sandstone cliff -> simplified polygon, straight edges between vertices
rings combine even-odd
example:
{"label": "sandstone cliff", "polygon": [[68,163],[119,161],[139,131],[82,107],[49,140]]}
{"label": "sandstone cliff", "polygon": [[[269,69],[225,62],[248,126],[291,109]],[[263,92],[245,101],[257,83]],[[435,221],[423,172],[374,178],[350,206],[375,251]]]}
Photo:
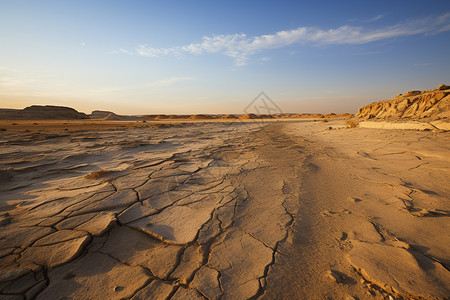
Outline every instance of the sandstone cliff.
{"label": "sandstone cliff", "polygon": [[450,86],[441,84],[437,89],[422,91],[409,91],[403,95],[401,94],[391,99],[377,102],[361,107],[355,117],[366,119],[421,119],[425,118],[433,120],[434,119],[442,119],[450,117]]}

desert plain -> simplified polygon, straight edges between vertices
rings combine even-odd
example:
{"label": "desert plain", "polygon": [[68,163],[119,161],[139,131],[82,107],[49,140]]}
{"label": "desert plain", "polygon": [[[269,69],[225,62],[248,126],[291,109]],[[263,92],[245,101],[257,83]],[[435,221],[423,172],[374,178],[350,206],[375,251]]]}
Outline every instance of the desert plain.
{"label": "desert plain", "polygon": [[112,120],[108,118],[97,120],[0,120],[0,299],[448,299],[450,294],[450,162],[448,120],[449,86],[441,86],[436,90],[421,92],[416,91],[361,108],[355,118],[303,118],[297,117],[260,119],[226,118],[210,120]]}

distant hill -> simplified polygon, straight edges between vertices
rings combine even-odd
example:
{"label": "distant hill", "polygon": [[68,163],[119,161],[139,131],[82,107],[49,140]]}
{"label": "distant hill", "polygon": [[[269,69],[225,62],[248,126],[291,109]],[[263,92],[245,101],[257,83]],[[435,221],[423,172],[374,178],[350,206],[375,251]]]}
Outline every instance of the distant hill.
{"label": "distant hill", "polygon": [[225,115],[223,115],[219,118],[222,119],[237,119],[237,117],[233,115],[229,114]]}
{"label": "distant hill", "polygon": [[106,118],[109,114],[114,113],[109,111],[94,110],[89,116],[92,119],[101,119]]}
{"label": "distant hill", "polygon": [[259,117],[257,115],[249,113],[250,114],[246,114],[239,117],[241,119],[259,119]]}
{"label": "distant hill", "polygon": [[0,112],[0,119],[23,120],[41,120],[45,119],[52,120],[59,120],[82,119],[86,119],[90,118],[86,114],[79,112],[74,109],[69,107],[55,106],[48,105],[46,106],[33,105],[21,110],[1,109]]}
{"label": "distant hill", "polygon": [[436,89],[421,91],[410,91],[404,94],[405,95],[400,94],[392,99],[377,102],[361,107],[355,117],[366,119],[421,119],[425,118],[430,119],[441,119],[450,117],[450,86],[442,84]]}
{"label": "distant hill", "polygon": [[296,118],[347,118],[353,116],[349,114],[338,114],[330,113],[325,115],[321,114],[298,114],[290,113],[268,114],[254,114],[250,113],[242,115],[220,114],[173,115],[148,115],[138,116],[118,115],[111,111],[95,110],[89,115],[77,111],[71,107],[53,106],[49,105],[45,106],[33,105],[21,110],[19,109],[0,109],[0,119],[7,120],[60,120],[83,119],[129,121],[152,120],[200,120],[223,119],[263,119]]}
{"label": "distant hill", "polygon": [[255,114],[249,113],[242,115],[233,115],[229,114],[223,115],[219,114],[215,115],[211,114],[207,115],[203,114],[191,115],[143,115],[141,119],[148,120],[174,120],[178,119],[191,120],[197,120],[220,119],[270,119],[303,118],[348,118],[354,115],[346,113],[341,114],[337,114],[331,113],[323,115],[324,114],[295,114],[291,113],[267,114],[261,114],[257,115]]}
{"label": "distant hill", "polygon": [[110,120],[129,121],[135,121],[143,119],[141,117],[133,116],[118,115],[113,112],[109,111],[94,110],[89,116],[92,119]]}
{"label": "distant hill", "polygon": [[20,109],[8,109],[0,108],[0,114],[4,113],[13,112],[20,111]]}
{"label": "distant hill", "polygon": [[189,119],[213,119],[217,117],[215,116],[200,114],[196,114],[198,115],[193,115],[189,116]]}

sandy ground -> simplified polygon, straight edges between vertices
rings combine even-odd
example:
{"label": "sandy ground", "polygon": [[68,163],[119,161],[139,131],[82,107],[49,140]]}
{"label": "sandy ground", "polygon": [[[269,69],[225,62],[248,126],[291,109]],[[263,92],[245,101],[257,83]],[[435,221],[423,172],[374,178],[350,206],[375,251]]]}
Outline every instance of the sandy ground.
{"label": "sandy ground", "polygon": [[183,126],[201,123],[233,124],[238,123],[267,123],[290,122],[294,121],[301,122],[314,122],[321,119],[304,118],[302,119],[292,119],[200,119],[196,120],[188,119],[166,120],[127,121],[103,120],[88,119],[76,120],[0,120],[0,132],[40,132],[42,133],[67,131],[65,132],[78,131],[107,130],[120,130],[132,128],[150,128],[176,126]]}
{"label": "sandy ground", "polygon": [[[61,128],[63,124],[37,129],[19,128],[0,132],[0,267],[0,298],[75,299],[239,299],[250,298],[285,299],[388,299],[414,298],[445,299],[450,293],[449,147],[450,133],[444,132],[358,128],[345,129],[343,121],[325,122],[227,122],[179,124],[172,126],[145,126],[136,128],[136,122],[109,126]],[[30,124],[9,125],[34,127]]]}

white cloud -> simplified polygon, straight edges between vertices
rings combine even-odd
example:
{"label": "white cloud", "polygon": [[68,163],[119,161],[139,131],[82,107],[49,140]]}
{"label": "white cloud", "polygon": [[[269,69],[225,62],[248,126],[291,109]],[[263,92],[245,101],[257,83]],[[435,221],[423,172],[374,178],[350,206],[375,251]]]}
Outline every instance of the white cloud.
{"label": "white cloud", "polygon": [[134,55],[133,51],[127,50],[122,48],[118,48],[120,49],[117,49],[109,52],[112,54],[123,54]]}
{"label": "white cloud", "polygon": [[376,16],[366,21],[366,22],[371,23],[371,22],[375,22],[385,17],[387,15],[385,14],[380,14]]}
{"label": "white cloud", "polygon": [[[156,48],[145,45],[139,45],[135,50],[136,54],[146,57],[179,56],[190,54],[193,55],[199,55],[207,53],[220,54],[233,58],[236,65],[241,66],[246,64],[250,56],[261,51],[284,47],[295,44],[319,46],[350,44],[364,44],[397,37],[408,36],[420,34],[436,34],[450,30],[450,13],[445,14],[437,17],[430,17],[376,29],[344,25],[339,27],[326,30],[315,27],[300,27],[295,29],[276,32],[275,34],[270,34],[250,37],[243,33],[223,35],[204,36],[200,42],[196,42],[186,45],[167,48]],[[119,52],[132,54],[134,52],[120,48]],[[371,19],[376,20],[382,18],[383,14]]]}
{"label": "white cloud", "polygon": [[189,77],[173,77],[171,78],[163,79],[152,82],[147,84],[146,86],[151,87],[161,87],[170,86],[177,83],[187,81],[193,80],[193,78]]}

